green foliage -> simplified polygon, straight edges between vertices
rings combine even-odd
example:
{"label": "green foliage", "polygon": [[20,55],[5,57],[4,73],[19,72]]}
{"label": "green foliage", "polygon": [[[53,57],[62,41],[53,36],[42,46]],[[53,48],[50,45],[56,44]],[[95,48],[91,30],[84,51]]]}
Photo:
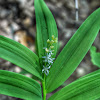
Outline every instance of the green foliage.
{"label": "green foliage", "polygon": [[73,82],[59,91],[57,92],[48,99],[49,100],[84,100],[82,99],[87,100],[95,100],[99,98],[100,97],[99,93],[100,95],[100,70],[98,70],[96,71],[91,73],[87,75],[86,75],[83,77]]}
{"label": "green foliage", "polygon": [[99,31],[100,27],[100,9],[97,10],[87,18],[87,19],[76,32],[70,40],[66,45],[57,58],[54,63],[50,70],[50,74],[48,76],[46,80],[46,86],[47,92],[51,92],[55,89],[59,87],[60,85],[64,83],[65,80],[69,78],[69,77],[78,66],[88,51],[96,37]]}
{"label": "green foliage", "polygon": [[[58,33],[56,23],[52,14],[45,3],[44,2],[43,0],[35,0],[34,4],[35,6],[36,22],[37,34],[37,46],[38,54],[41,61],[42,56],[44,56],[45,51],[42,49],[45,47],[47,47],[47,40],[50,39],[51,40],[52,39],[52,35],[54,35],[57,39],[58,37]],[[56,56],[57,50],[57,44],[58,46],[57,42],[55,45],[54,43],[54,56]]]}
{"label": "green foliage", "polygon": [[92,46],[90,50],[91,60],[93,64],[100,68],[100,53],[98,52],[96,52],[96,47]]}
{"label": "green foliage", "polygon": [[34,100],[42,100],[41,88],[39,84],[39,83],[36,82],[36,81],[22,75],[12,72],[4,71],[5,70],[0,70],[0,94],[4,94],[10,96],[12,96],[20,98],[29,100],[33,100],[34,97]]}
{"label": "green foliage", "polygon": [[[12,40],[2,36],[0,36],[0,57],[13,63],[30,73],[38,78],[38,80],[42,83],[42,93],[41,91],[41,86],[34,79],[28,78],[25,76],[11,72],[0,70],[0,93],[2,94],[20,98],[27,100],[42,100],[42,94],[43,92],[43,100],[46,100],[46,94],[53,91],[54,90],[64,83],[68,78],[74,71],[78,66],[88,51],[95,39],[99,31],[100,27],[100,8],[90,15],[86,20],[76,32],[58,56],[54,62],[54,57],[56,56],[58,43],[57,44],[58,35],[56,23],[51,12],[43,0],[36,0],[34,1],[35,7],[36,20],[37,36],[37,50],[38,56],[34,53],[24,46]],[[75,81],[57,92],[48,99],[50,100],[82,100],[82,99],[86,100],[90,100],[99,99],[100,97],[100,70],[98,70],[85,76]],[[95,49],[92,53],[94,55],[96,55]],[[42,49],[45,47],[47,49]],[[45,73],[47,72],[48,74]]]}
{"label": "green foliage", "polygon": [[0,57],[13,63],[29,72],[34,75],[41,79],[42,79],[39,67],[39,59],[37,55],[35,54],[30,50],[24,46],[19,43],[7,38],[3,36],[0,36]]}

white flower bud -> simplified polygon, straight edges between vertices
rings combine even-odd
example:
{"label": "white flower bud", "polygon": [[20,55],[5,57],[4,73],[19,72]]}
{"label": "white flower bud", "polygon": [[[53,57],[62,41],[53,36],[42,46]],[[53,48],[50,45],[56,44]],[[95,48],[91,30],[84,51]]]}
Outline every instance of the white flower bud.
{"label": "white flower bud", "polygon": [[47,47],[45,50],[48,54],[49,50]]}

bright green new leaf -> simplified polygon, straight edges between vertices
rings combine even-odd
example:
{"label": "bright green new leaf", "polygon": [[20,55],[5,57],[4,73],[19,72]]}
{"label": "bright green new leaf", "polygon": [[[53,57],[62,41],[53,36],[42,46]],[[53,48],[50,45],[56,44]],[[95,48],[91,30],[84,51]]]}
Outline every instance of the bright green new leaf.
{"label": "bright green new leaf", "polygon": [[[58,33],[56,23],[52,14],[47,6],[44,1],[45,0],[35,0],[34,5],[35,3],[35,8],[36,20],[37,34],[37,47],[39,58],[43,58],[41,57],[44,56],[44,49],[42,48],[47,47],[47,40],[50,39],[50,41],[53,34],[57,39],[58,37]],[[57,49],[57,43],[55,43],[54,46],[54,57],[56,55]]]}
{"label": "bright green new leaf", "polygon": [[55,61],[53,65],[50,70],[50,72],[46,79],[46,89],[47,93],[51,92],[57,88],[62,84],[63,84],[65,80],[69,78],[69,77],[74,71],[80,63],[88,51],[95,39],[99,31],[100,27],[100,8],[97,10],[89,16],[86,20],[76,32],[64,48],[59,55]]}
{"label": "bright green new leaf", "polygon": [[96,47],[92,46],[90,50],[91,59],[92,63],[100,68],[100,53],[98,52],[96,52]]}
{"label": "bright green new leaf", "polygon": [[42,79],[41,75],[40,75],[41,73],[39,69],[40,68],[39,65],[39,60],[37,55],[36,55],[30,50],[24,46],[19,43],[14,41],[10,39],[0,35],[0,57],[11,62],[20,67],[24,69],[37,77],[41,79]]}
{"label": "bright green new leaf", "polygon": [[49,100],[95,100],[99,98],[100,98],[100,70],[98,70],[96,71],[91,73],[73,82],[65,87],[59,91],[57,92],[48,99]]}
{"label": "bright green new leaf", "polygon": [[2,94],[15,97],[20,98],[27,100],[42,100],[42,96],[41,93],[42,95],[41,91],[41,87],[39,83],[38,83],[34,80],[25,76],[12,72],[1,70],[0,71],[0,94]]}

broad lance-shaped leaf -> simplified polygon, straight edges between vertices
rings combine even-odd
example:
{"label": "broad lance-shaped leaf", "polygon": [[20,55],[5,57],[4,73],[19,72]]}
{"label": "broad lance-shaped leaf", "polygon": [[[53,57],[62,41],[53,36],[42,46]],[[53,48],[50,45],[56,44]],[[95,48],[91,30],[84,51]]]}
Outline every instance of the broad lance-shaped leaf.
{"label": "broad lance-shaped leaf", "polygon": [[91,73],[87,75],[86,75],[83,77],[73,82],[57,92],[48,99],[49,100],[98,100],[96,99],[100,98],[100,70],[98,70],[96,71]]}
{"label": "broad lance-shaped leaf", "polygon": [[36,55],[30,50],[26,47],[17,42],[14,41],[10,39],[0,35],[0,57],[13,63],[29,72],[39,78],[42,79],[41,74],[41,72],[39,70],[40,66],[39,68],[39,60],[37,56],[38,55]]}
{"label": "broad lance-shaped leaf", "polygon": [[97,10],[89,16],[86,20],[76,32],[72,37],[68,43],[66,45],[57,58],[54,63],[50,70],[50,72],[46,79],[46,86],[47,92],[50,92],[54,90],[60,86],[60,85],[64,83],[64,81],[68,79],[69,77],[74,71],[80,63],[88,51],[95,39],[99,31],[100,27],[100,8]]}
{"label": "broad lance-shaped leaf", "polygon": [[34,80],[23,75],[22,75],[12,72],[1,70],[0,71],[0,94],[2,94],[14,97],[21,98],[27,100],[42,100],[42,98],[41,87],[39,83],[38,83]]}
{"label": "broad lance-shaped leaf", "polygon": [[[45,0],[35,0],[34,5],[35,3],[35,7],[36,21],[37,35],[37,45],[38,53],[40,60],[42,57],[43,55],[44,57],[44,49],[42,48],[47,47],[47,40],[50,39],[50,41],[53,34],[57,39],[58,37],[58,33],[56,23],[52,14],[47,6],[44,1]],[[54,57],[56,55],[57,49],[57,43],[55,43],[54,46]]]}
{"label": "broad lance-shaped leaf", "polygon": [[92,63],[100,68],[100,53],[98,52],[96,52],[96,47],[92,46],[90,50],[91,59]]}
{"label": "broad lance-shaped leaf", "polygon": [[[54,18],[51,12],[45,3],[44,0],[40,0],[41,7],[43,10],[44,15],[46,22],[47,27],[46,25],[48,34],[50,40],[53,38],[51,38],[53,34],[55,37],[56,38],[58,38],[58,32],[56,23]],[[55,43],[54,46],[54,56],[56,56],[58,45],[58,43]]]}

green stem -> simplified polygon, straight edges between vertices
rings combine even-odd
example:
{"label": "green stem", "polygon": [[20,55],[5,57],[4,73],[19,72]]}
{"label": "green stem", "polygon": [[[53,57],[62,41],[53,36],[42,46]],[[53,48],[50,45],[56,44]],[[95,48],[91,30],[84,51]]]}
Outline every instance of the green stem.
{"label": "green stem", "polygon": [[45,82],[45,78],[46,76],[44,72],[44,78],[42,82],[43,94],[43,100],[46,100],[46,95]]}

